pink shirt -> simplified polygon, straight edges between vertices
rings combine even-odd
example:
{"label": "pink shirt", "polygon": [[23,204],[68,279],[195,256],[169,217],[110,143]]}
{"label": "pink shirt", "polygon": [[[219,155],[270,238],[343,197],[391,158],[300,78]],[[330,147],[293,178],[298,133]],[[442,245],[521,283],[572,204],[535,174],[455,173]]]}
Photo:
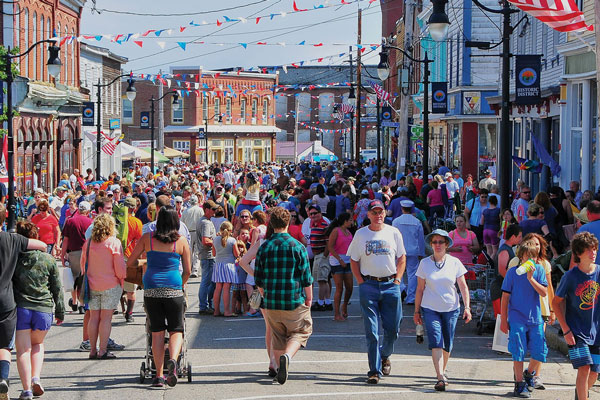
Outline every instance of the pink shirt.
{"label": "pink shirt", "polygon": [[473,253],[466,247],[472,245],[473,240],[476,236],[474,232],[466,230],[467,234],[467,238],[462,238],[456,229],[449,233],[449,235],[453,241],[453,247],[460,247],[462,251],[458,252],[451,252],[450,254],[454,256],[460,260],[464,264],[473,264]]}
{"label": "pink shirt", "polygon": [[430,200],[430,202],[429,206],[432,207],[439,206],[443,206],[442,195],[441,189],[434,189],[430,191],[429,191],[427,195],[427,196]]}
{"label": "pink shirt", "polygon": [[[122,287],[126,273],[126,267],[121,241],[115,237],[111,237],[100,243],[92,241],[90,246],[89,255],[90,262],[87,267],[88,280],[91,290],[98,291],[103,291],[113,288],[118,285]],[[88,240],[83,245],[81,259],[82,272],[86,270],[85,266],[88,244]]]}

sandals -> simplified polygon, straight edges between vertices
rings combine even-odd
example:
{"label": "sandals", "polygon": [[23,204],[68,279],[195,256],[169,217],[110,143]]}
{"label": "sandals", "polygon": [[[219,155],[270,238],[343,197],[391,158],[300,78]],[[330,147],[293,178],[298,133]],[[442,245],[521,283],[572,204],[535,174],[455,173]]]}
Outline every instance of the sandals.
{"label": "sandals", "polygon": [[97,359],[102,360],[116,359],[118,357],[112,353],[108,351],[101,355],[102,356],[98,355],[97,358]]}
{"label": "sandals", "polygon": [[444,380],[438,380],[434,387],[435,390],[438,391],[445,391],[446,383]]}
{"label": "sandals", "polygon": [[98,355],[96,354],[89,354],[88,358],[91,360],[94,360],[98,358]]}

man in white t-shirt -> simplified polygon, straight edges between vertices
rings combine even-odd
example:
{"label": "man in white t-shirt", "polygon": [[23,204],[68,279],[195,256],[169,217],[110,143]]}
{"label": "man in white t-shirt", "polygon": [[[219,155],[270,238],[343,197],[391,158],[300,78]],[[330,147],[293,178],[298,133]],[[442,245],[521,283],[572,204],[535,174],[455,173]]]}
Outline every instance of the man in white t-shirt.
{"label": "man in white t-shirt", "polygon": [[[406,267],[406,254],[401,233],[397,228],[385,224],[385,209],[383,203],[379,200],[373,200],[369,203],[367,215],[370,221],[370,225],[357,231],[347,251],[347,255],[351,257],[351,264],[352,272],[359,286],[360,305],[364,321],[368,350],[369,370],[367,384],[378,384],[381,374],[389,375],[391,371],[391,363],[389,357],[393,352],[394,344],[398,336],[402,312],[400,283]],[[384,332],[381,344],[379,337],[379,319],[381,319]]]}

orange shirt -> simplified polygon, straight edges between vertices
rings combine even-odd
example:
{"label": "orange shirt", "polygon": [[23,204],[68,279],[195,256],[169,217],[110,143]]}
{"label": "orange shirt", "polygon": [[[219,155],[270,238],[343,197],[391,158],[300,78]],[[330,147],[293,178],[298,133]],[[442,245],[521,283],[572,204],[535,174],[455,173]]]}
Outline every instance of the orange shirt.
{"label": "orange shirt", "polygon": [[124,253],[125,257],[129,257],[136,245],[138,240],[142,237],[142,230],[143,228],[141,220],[134,216],[130,215],[128,217],[128,227],[127,246]]}

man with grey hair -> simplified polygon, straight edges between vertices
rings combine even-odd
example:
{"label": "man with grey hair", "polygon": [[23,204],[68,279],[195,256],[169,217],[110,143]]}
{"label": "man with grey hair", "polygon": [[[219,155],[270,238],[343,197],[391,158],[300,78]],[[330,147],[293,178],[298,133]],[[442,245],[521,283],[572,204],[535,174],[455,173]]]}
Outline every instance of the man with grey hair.
{"label": "man with grey hair", "polygon": [[194,278],[198,277],[199,264],[198,251],[200,246],[196,232],[196,228],[200,219],[204,216],[204,210],[198,204],[198,197],[195,195],[191,195],[188,200],[189,204],[188,208],[184,210],[181,217],[181,221],[187,226],[190,232],[191,239],[192,269],[190,278]]}

